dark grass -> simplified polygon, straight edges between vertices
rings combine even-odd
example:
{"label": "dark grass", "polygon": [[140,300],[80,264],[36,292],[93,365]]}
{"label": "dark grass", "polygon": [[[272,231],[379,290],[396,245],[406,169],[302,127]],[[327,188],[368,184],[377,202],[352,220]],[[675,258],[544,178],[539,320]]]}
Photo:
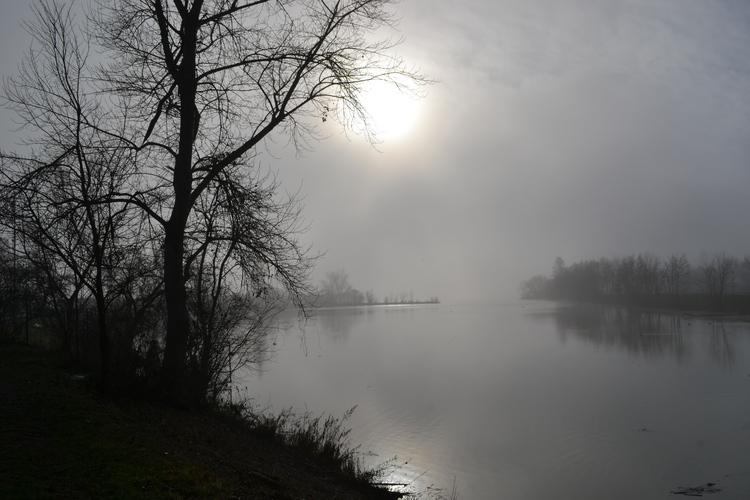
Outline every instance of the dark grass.
{"label": "dark grass", "polygon": [[221,497],[220,477],[212,471],[198,468],[179,455],[170,455],[158,441],[150,438],[146,420],[140,421],[136,413],[124,410],[111,402],[90,397],[84,385],[59,368],[64,361],[59,357],[28,348],[2,347],[0,351],[0,394],[2,398],[0,416],[1,447],[0,462],[0,498],[93,498],[98,497],[121,498],[184,498],[183,493],[194,492],[200,497]]}
{"label": "dark grass", "polygon": [[358,450],[350,448],[343,418],[296,416],[289,411],[276,415],[252,415],[247,407],[238,407],[188,412],[129,401],[113,401],[94,397],[61,355],[23,346],[0,345],[0,499],[47,498],[104,498],[127,499],[155,498],[236,499],[385,499],[399,496],[373,484],[387,469],[365,469]]}
{"label": "dark grass", "polygon": [[312,457],[320,463],[340,471],[353,482],[361,485],[378,484],[393,470],[394,459],[388,460],[375,467],[366,467],[364,463],[364,454],[360,452],[360,446],[352,446],[349,439],[350,429],[346,427],[346,423],[356,409],[356,405],[339,418],[323,415],[315,416],[308,412],[297,414],[290,408],[276,414],[252,407],[252,400],[225,406],[227,413],[249,426],[254,433],[276,441],[307,456]]}

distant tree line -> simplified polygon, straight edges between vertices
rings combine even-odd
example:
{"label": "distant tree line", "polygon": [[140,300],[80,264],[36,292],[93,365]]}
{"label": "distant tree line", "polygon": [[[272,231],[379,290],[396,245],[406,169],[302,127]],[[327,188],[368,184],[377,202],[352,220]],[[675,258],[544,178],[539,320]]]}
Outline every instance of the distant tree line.
{"label": "distant tree line", "polygon": [[722,309],[727,305],[727,296],[750,295],[750,256],[745,256],[742,260],[724,253],[718,253],[706,258],[699,265],[692,265],[684,253],[675,253],[663,259],[651,252],[621,257],[579,261],[568,266],[560,256],[555,259],[550,276],[537,275],[519,284],[520,297],[524,299],[541,299],[602,301],[642,305],[675,306],[699,305]]}
{"label": "distant tree line", "polygon": [[391,293],[384,297],[383,301],[378,301],[375,294],[372,290],[368,290],[364,293],[355,288],[350,284],[348,272],[343,269],[326,272],[324,279],[321,282],[318,299],[316,303],[321,306],[342,306],[388,304],[408,304],[431,303],[439,303],[439,299],[436,295],[425,301],[416,300],[413,291],[396,293]]}

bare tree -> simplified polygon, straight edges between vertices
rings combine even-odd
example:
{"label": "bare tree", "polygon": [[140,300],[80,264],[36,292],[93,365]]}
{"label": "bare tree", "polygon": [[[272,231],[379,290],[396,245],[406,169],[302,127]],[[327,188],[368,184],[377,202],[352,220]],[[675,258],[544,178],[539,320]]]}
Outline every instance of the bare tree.
{"label": "bare tree", "polygon": [[[98,129],[105,118],[97,103],[87,96],[91,90],[86,72],[87,46],[72,29],[71,8],[53,3],[39,3],[35,10],[36,18],[25,26],[37,42],[23,61],[18,77],[6,80],[4,90],[7,105],[16,111],[22,124],[33,134],[28,140],[29,152],[25,157],[3,154],[1,224],[18,236],[26,258],[45,273],[48,279],[54,307],[70,343],[71,313],[76,314],[75,305],[89,297],[94,303],[98,350],[98,370],[102,387],[107,387],[112,364],[110,359],[113,352],[110,310],[135,276],[132,270],[144,268],[146,221],[140,211],[129,210],[128,204],[109,201],[111,191],[122,189],[133,172],[132,156],[119,138]],[[132,348],[125,339],[119,352],[126,353]],[[139,262],[136,268],[127,262]]]}
{"label": "bare tree", "polygon": [[688,287],[691,273],[691,267],[686,255],[684,253],[680,254],[675,253],[669,256],[667,260],[663,262],[661,272],[664,288],[666,293],[671,296],[677,301],[680,295],[684,293]]}
{"label": "bare tree", "polygon": [[[233,282],[245,284],[260,299],[273,290],[284,290],[283,296],[305,309],[307,257],[292,233],[274,241],[282,245],[272,248],[250,243],[263,241],[252,226],[254,203],[242,202],[242,215],[231,207],[233,195],[251,196],[255,187],[246,172],[253,171],[255,154],[273,134],[285,134],[297,148],[307,148],[310,140],[318,138],[315,120],[336,119],[374,140],[359,96],[367,82],[384,79],[405,90],[426,81],[391,54],[392,40],[372,41],[374,31],[393,24],[386,8],[396,0],[173,0],[117,0],[99,3],[83,32],[94,38],[75,42],[72,22],[55,3],[40,4],[57,15],[60,21],[45,25],[34,36],[44,39],[48,34],[56,42],[74,40],[70,51],[61,51],[56,43],[51,56],[38,64],[66,86],[62,92],[48,92],[44,86],[15,86],[19,93],[10,96],[19,112],[29,114],[31,123],[41,132],[36,159],[42,169],[55,165],[61,153],[80,155],[79,140],[113,154],[129,174],[122,181],[106,185],[108,190],[80,203],[82,210],[107,205],[112,212],[138,210],[147,216],[161,254],[154,259],[162,264],[164,302],[167,315],[161,383],[164,394],[175,402],[192,403],[199,398],[188,374],[193,370],[189,357],[195,324],[191,316],[189,294],[202,289],[192,281],[202,274],[195,268],[215,241],[216,227],[208,229],[202,206],[226,213],[232,230],[246,229],[245,242],[232,246],[222,236],[223,251],[232,258]],[[105,62],[92,73],[85,55],[92,46]],[[63,134],[57,138],[59,117],[64,117]],[[78,125],[70,135],[69,116]],[[61,146],[56,155],[47,144]],[[224,263],[223,257],[202,262]],[[97,168],[110,168],[102,161]]]}
{"label": "bare tree", "polygon": [[743,293],[750,293],[750,256],[745,255],[743,259],[737,264],[739,265],[738,272],[738,291],[741,291]]}
{"label": "bare tree", "polygon": [[[185,368],[190,328],[186,285],[191,272],[185,248],[186,232],[197,200],[233,165],[246,165],[255,150],[276,130],[285,132],[298,147],[316,135],[310,118],[338,117],[350,124],[367,119],[358,97],[363,84],[374,79],[389,79],[398,83],[419,77],[404,70],[400,61],[387,55],[391,42],[368,42],[369,33],[391,21],[384,9],[391,0],[302,0],[298,2],[203,0],[152,1],[121,0],[102,10],[96,26],[97,40],[110,52],[112,63],[100,72],[106,89],[118,97],[131,114],[131,131],[141,132],[141,138],[131,137],[139,149],[140,163],[155,165],[161,181],[154,188],[166,202],[157,208],[144,198],[135,198],[164,229],[164,283],[168,318],[163,371],[165,391],[178,398],[184,397],[180,384]],[[277,277],[299,307],[303,305],[303,296],[282,270],[285,262],[271,262],[271,275]]]}
{"label": "bare tree", "polygon": [[336,305],[339,305],[345,302],[347,295],[351,292],[352,288],[349,282],[348,272],[343,269],[335,271],[330,271],[326,272],[325,277],[321,283],[321,290],[324,296],[324,300],[329,301]]}
{"label": "bare tree", "polygon": [[557,256],[553,264],[552,279],[556,279],[564,273],[566,269],[566,267],[563,257]]}
{"label": "bare tree", "polygon": [[717,253],[712,258],[710,262],[701,267],[698,281],[699,285],[704,292],[713,297],[717,305],[721,306],[722,299],[725,293],[732,288],[736,279],[739,267],[739,263],[737,259],[723,253],[719,254]]}
{"label": "bare tree", "polygon": [[636,257],[633,255],[628,255],[617,260],[616,281],[616,289],[622,294],[630,298],[631,298],[637,294],[636,261]]}
{"label": "bare tree", "polygon": [[519,286],[519,292],[522,299],[536,299],[547,298],[550,293],[550,288],[551,278],[540,275],[535,276],[522,282]]}
{"label": "bare tree", "polygon": [[306,280],[315,259],[305,257],[305,249],[299,246],[293,236],[301,230],[300,207],[295,198],[279,201],[274,194],[278,186],[273,177],[257,175],[252,182],[240,182],[241,171],[233,168],[223,172],[214,188],[206,190],[197,204],[187,243],[190,252],[187,259],[196,274],[190,283],[188,307],[191,313],[192,329],[188,350],[195,399],[206,397],[214,400],[229,387],[233,373],[250,363],[265,361],[270,354],[266,340],[270,319],[287,305],[285,289],[277,288],[266,281],[270,272],[283,273],[283,278],[296,291],[311,292]]}
{"label": "bare tree", "polygon": [[661,267],[660,257],[648,252],[638,254],[635,263],[636,283],[636,287],[640,295],[658,295],[660,292],[660,276],[659,272]]}
{"label": "bare tree", "polygon": [[598,266],[600,278],[600,287],[602,294],[607,295],[617,293],[617,279],[616,274],[618,262],[617,259],[609,259],[603,256],[599,261],[599,266]]}

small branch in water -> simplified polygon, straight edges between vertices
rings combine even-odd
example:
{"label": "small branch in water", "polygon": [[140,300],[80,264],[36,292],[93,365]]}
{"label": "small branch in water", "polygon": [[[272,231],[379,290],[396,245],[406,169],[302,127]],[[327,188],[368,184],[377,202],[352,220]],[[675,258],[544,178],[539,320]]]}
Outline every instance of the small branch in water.
{"label": "small branch in water", "polygon": [[721,488],[715,487],[716,483],[709,482],[702,486],[696,487],[684,487],[677,491],[671,491],[670,494],[680,495],[702,497],[704,493],[713,493],[722,492]]}

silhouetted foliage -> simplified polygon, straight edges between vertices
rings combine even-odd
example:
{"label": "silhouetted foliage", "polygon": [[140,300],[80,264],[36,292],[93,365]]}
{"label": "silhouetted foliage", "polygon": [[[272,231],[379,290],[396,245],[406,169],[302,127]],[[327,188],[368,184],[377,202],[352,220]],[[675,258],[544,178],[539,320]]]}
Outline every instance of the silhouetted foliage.
{"label": "silhouetted foliage", "polygon": [[[261,174],[253,159],[266,140],[283,133],[297,149],[318,138],[315,120],[335,118],[374,141],[359,96],[367,82],[382,80],[405,90],[426,81],[391,54],[391,40],[373,40],[372,32],[393,22],[386,9],[394,0],[188,1],[117,0],[96,3],[82,28],[75,24],[70,8],[52,1],[38,2],[28,29],[35,40],[16,76],[5,81],[4,98],[29,134],[24,154],[2,154],[2,204],[0,216],[6,237],[21,243],[13,248],[45,279],[64,339],[86,360],[95,360],[102,387],[110,387],[113,373],[156,373],[161,394],[177,404],[197,404],[223,388],[233,368],[253,358],[259,335],[275,311],[290,301],[304,312],[310,292],[309,273],[314,258],[297,240],[301,227],[296,197],[279,198],[275,181]],[[159,370],[143,368],[146,358],[160,362]]]}

